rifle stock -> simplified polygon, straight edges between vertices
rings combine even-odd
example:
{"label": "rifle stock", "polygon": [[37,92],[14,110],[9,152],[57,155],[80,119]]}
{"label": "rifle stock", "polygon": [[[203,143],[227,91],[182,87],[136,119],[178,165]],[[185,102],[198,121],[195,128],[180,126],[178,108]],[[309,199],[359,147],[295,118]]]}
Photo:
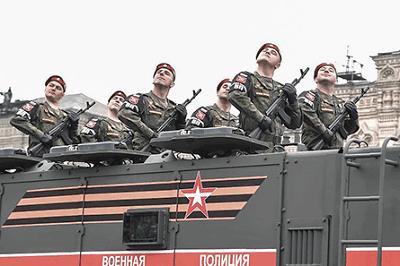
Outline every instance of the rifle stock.
{"label": "rifle stock", "polygon": [[[280,109],[283,107],[281,106],[285,103],[287,96],[283,93],[281,93],[281,94],[269,107],[266,111],[265,114],[267,116],[272,120],[274,120],[278,114]],[[302,80],[309,70],[309,66],[304,70],[300,70],[301,74],[299,78],[295,78],[291,83],[294,87],[295,86]],[[258,127],[252,131],[248,136],[252,138],[260,139],[262,131],[263,130],[259,127]]]}
{"label": "rifle stock", "polygon": [[[339,127],[347,116],[349,114],[348,113],[347,109],[344,109],[341,114],[338,115],[335,119],[328,127],[328,129],[335,133],[338,131]],[[312,141],[312,142],[317,141],[316,145],[315,143],[311,148],[308,148],[313,151],[322,149],[325,143],[325,142],[321,134],[317,139]],[[355,104],[367,93],[370,88],[368,86],[366,89],[362,89],[361,94],[352,100],[351,101]]]}
{"label": "rifle stock", "polygon": [[[177,114],[177,110],[175,109],[163,123],[156,131],[157,134],[165,129],[172,121],[176,119]],[[191,103],[198,95],[201,91],[201,89],[196,90],[198,91],[193,90],[193,94],[191,98],[187,99],[181,104],[185,106],[185,107]],[[139,151],[144,152],[148,151],[151,145],[148,143]]]}
{"label": "rifle stock", "polygon": [[[71,123],[70,118],[69,116],[66,116],[63,120],[50,130],[47,134],[49,134],[52,138],[54,140],[58,138],[62,135],[64,130],[68,128],[68,127]],[[42,151],[46,146],[46,145],[42,143],[38,143],[27,151],[29,155],[34,156],[36,156],[42,152]],[[93,102],[89,104],[89,102],[85,103],[87,104],[86,108],[82,109],[81,109],[75,114],[78,116],[85,112],[92,107],[95,103],[96,102]]]}

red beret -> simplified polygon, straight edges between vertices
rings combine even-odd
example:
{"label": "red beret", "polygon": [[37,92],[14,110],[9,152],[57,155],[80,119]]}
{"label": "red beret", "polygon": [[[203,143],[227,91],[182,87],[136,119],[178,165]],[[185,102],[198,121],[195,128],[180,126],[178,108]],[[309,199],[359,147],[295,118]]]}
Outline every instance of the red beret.
{"label": "red beret", "polygon": [[256,59],[257,59],[262,50],[266,48],[267,47],[269,47],[275,49],[278,53],[280,57],[280,61],[282,61],[282,56],[281,54],[278,46],[272,43],[266,43],[262,45],[258,51],[256,55]]}
{"label": "red beret", "polygon": [[333,67],[336,73],[337,73],[335,66],[331,63],[322,63],[318,65],[317,65],[314,71],[314,79],[316,78],[318,73],[319,69],[325,66],[329,66]]}
{"label": "red beret", "polygon": [[122,98],[126,99],[126,95],[123,91],[119,90],[116,91],[109,97],[108,102],[110,102],[113,97],[117,95],[117,96],[124,97]]}
{"label": "red beret", "polygon": [[167,69],[172,72],[173,76],[173,80],[175,80],[176,76],[176,74],[175,70],[170,64],[166,63],[162,63],[158,64],[154,73],[153,76],[154,77],[156,73],[159,69],[163,68]]}
{"label": "red beret", "polygon": [[217,87],[217,93],[219,91],[221,87],[224,83],[231,82],[230,79],[226,78],[221,81],[219,83]]}
{"label": "red beret", "polygon": [[62,78],[62,77],[57,75],[53,75],[51,76],[46,80],[45,85],[46,87],[51,81],[55,81],[59,83],[62,86],[64,93],[66,89],[66,84]]}

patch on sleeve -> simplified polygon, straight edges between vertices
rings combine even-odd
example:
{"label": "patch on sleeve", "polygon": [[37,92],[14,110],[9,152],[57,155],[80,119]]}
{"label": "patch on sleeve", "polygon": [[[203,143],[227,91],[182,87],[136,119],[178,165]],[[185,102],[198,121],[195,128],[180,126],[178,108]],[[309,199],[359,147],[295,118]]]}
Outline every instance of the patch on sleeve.
{"label": "patch on sleeve", "polygon": [[135,104],[136,105],[139,101],[139,96],[135,95],[131,95],[128,100],[131,104]]}
{"label": "patch on sleeve", "polygon": [[245,74],[243,73],[239,73],[241,74],[237,75],[234,81],[234,82],[238,82],[244,84],[247,82],[247,77],[249,77]]}
{"label": "patch on sleeve", "polygon": [[30,102],[25,104],[22,106],[22,109],[26,111],[26,112],[30,112],[34,107],[36,104],[32,103],[34,102]]}
{"label": "patch on sleeve", "polygon": [[307,98],[307,99],[313,102],[315,99],[315,95],[309,92],[304,96]]}
{"label": "patch on sleeve", "polygon": [[313,101],[308,100],[310,99],[304,98],[304,103],[305,103],[312,107],[313,108],[314,108],[314,104]]}
{"label": "patch on sleeve", "polygon": [[84,125],[88,128],[92,128],[91,129],[95,127],[97,123],[98,119],[91,119],[89,122],[88,121],[86,125]]}
{"label": "patch on sleeve", "polygon": [[230,87],[230,92],[233,91],[238,91],[246,93],[250,90],[252,86],[251,77],[247,72],[241,72],[235,76],[232,83]]}
{"label": "patch on sleeve", "polygon": [[243,92],[247,92],[247,90],[246,86],[241,83],[237,82],[233,82],[235,83],[232,83],[230,89],[233,90],[237,90]]}
{"label": "patch on sleeve", "polygon": [[205,118],[206,114],[200,110],[199,109],[196,113],[195,117],[196,115],[196,119],[197,118],[201,120],[203,120]]}

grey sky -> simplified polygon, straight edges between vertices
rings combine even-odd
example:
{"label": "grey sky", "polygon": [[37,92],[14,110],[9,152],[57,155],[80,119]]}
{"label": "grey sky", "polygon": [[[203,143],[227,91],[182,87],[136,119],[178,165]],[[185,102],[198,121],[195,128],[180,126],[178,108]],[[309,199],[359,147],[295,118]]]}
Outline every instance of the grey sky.
{"label": "grey sky", "polygon": [[176,0],[138,1],[63,1],[37,0],[33,1],[1,0],[0,5],[1,40],[0,45],[0,91],[6,91],[10,85],[14,93],[14,99],[30,99],[43,96],[44,82],[50,74],[59,74],[67,81],[67,94],[82,93],[104,103],[114,89],[123,89],[129,93],[150,91],[154,67],[161,62],[168,62],[174,66],[177,72],[176,86],[171,91],[170,98],[179,103],[191,95],[191,90],[201,88],[203,92],[190,107],[191,112],[196,106],[211,104],[215,99],[215,87],[221,79],[233,76],[241,70],[253,71],[255,67],[255,53],[264,42],[275,42],[280,47],[283,57],[282,65],[274,76],[280,82],[289,82],[299,75],[299,68],[310,67],[311,71],[298,87],[299,91],[313,88],[312,71],[318,63],[326,61],[335,63],[340,68],[346,61],[346,46],[350,44],[350,54],[364,65],[363,74],[369,81],[376,78],[375,65],[369,56],[382,52],[395,51],[400,49],[398,14],[400,4],[396,0],[366,1],[337,0],[333,1],[244,1],[226,0],[180,1]]}

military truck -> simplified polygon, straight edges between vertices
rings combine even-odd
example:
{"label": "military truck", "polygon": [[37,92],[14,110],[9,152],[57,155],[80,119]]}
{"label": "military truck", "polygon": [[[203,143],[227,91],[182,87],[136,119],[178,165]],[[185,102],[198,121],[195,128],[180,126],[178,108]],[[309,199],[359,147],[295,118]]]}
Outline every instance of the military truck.
{"label": "military truck", "polygon": [[[27,157],[18,153],[1,155],[0,196],[0,265],[9,266],[43,265],[78,266],[268,266],[301,265],[400,266],[400,148],[395,137],[386,139],[382,147],[369,147],[356,140],[350,140],[343,149],[338,150],[286,152],[282,150],[272,153],[253,152],[263,148],[263,144],[234,132],[218,134],[199,130],[194,132],[167,133],[151,143],[163,148],[173,148],[159,155],[113,149],[114,143],[105,143],[100,150],[91,145],[59,147],[42,159]],[[108,159],[125,158],[119,162],[103,163]]]}

